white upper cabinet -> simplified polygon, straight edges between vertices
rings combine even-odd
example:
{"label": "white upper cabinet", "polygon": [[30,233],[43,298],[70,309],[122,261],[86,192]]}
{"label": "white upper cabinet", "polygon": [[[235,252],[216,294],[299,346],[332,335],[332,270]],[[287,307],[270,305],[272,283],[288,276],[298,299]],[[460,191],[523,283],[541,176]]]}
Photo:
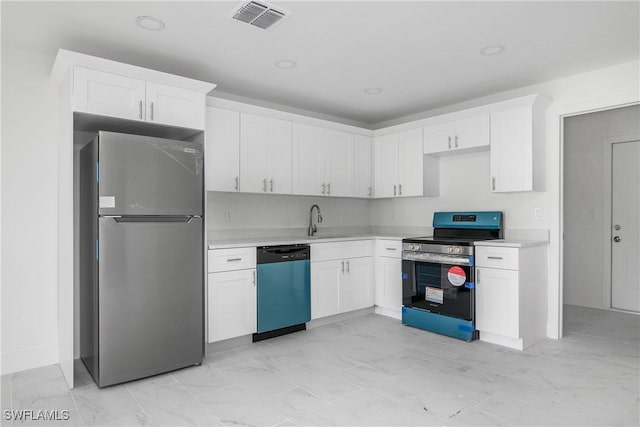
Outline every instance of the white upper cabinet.
{"label": "white upper cabinet", "polygon": [[294,123],[293,130],[293,193],[305,195],[353,196],[353,134],[312,126]]}
{"label": "white upper cabinet", "polygon": [[292,125],[289,121],[274,119],[246,113],[241,113],[240,136],[240,179],[242,192],[291,194],[292,186],[292,165],[291,161],[292,139]]}
{"label": "white upper cabinet", "polygon": [[117,74],[100,71],[76,66],[74,70],[74,100],[73,105],[74,111],[120,118],[195,129],[204,129],[205,105],[205,94],[199,92],[133,78]]}
{"label": "white upper cabinet", "polygon": [[423,164],[422,129],[418,128],[375,138],[374,148],[375,168],[374,166],[375,180],[375,198],[423,196]]}
{"label": "white upper cabinet", "polygon": [[424,137],[424,154],[445,154],[463,150],[479,149],[484,147],[488,148],[490,144],[490,116],[484,115],[427,126],[423,127]]}
{"label": "white upper cabinet", "polygon": [[371,137],[359,135],[354,135],[353,158],[353,196],[360,198],[373,197],[372,170],[372,147],[373,141]]}
{"label": "white upper cabinet", "polygon": [[234,192],[239,191],[240,167],[240,112],[214,107],[207,107],[206,118],[205,147],[205,186],[207,191],[223,191]]}
{"label": "white upper cabinet", "polygon": [[491,114],[491,148],[490,152],[491,172],[491,191],[496,192],[534,191],[539,189],[538,181],[541,177],[543,171],[537,171],[544,159],[541,158],[544,133],[544,112],[540,105],[531,104],[497,112]]}

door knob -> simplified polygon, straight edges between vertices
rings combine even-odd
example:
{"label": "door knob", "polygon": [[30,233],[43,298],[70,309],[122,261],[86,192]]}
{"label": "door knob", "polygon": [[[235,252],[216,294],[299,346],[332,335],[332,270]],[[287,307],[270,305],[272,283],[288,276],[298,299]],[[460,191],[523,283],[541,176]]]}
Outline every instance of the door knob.
{"label": "door knob", "polygon": [[621,240],[620,236],[614,236],[613,239],[614,243],[615,241],[616,243],[621,241]]}

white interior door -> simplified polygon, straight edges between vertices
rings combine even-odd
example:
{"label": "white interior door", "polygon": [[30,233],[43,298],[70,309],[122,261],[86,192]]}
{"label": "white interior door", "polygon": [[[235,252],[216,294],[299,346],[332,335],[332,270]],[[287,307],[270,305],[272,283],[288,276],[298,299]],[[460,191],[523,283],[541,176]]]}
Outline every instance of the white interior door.
{"label": "white interior door", "polygon": [[640,209],[640,140],[631,142],[617,143],[612,145],[612,214],[611,235],[612,239],[611,250],[611,279],[612,299],[611,304],[613,308],[640,312],[640,276],[638,272],[640,268],[640,223],[639,219]]}

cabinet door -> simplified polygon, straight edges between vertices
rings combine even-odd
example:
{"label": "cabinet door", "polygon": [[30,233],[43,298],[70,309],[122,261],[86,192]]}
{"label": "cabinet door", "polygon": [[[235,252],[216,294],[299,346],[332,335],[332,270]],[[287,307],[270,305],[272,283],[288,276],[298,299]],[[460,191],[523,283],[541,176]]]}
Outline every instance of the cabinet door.
{"label": "cabinet door", "polygon": [[293,194],[304,195],[319,195],[326,194],[324,140],[325,136],[324,129],[317,127],[293,123],[293,177],[292,190]]}
{"label": "cabinet door", "polygon": [[325,178],[327,186],[326,195],[348,197],[353,195],[353,134],[345,132],[330,130],[326,130],[324,145],[326,163]]}
{"label": "cabinet door", "polygon": [[74,67],[74,111],[140,121],[145,121],[145,82],[141,80],[79,67]]}
{"label": "cabinet door", "polygon": [[257,308],[255,278],[255,269],[247,270],[232,271],[209,274],[208,293],[208,343],[255,333],[257,329]]}
{"label": "cabinet door", "polygon": [[392,197],[397,196],[398,190],[398,144],[396,135],[386,135],[384,136],[375,138],[374,147],[374,175],[375,179],[374,188],[374,194],[376,198]]}
{"label": "cabinet door", "polygon": [[497,192],[533,191],[533,113],[531,105],[491,114],[491,147],[490,151],[492,191]]}
{"label": "cabinet door", "polygon": [[476,268],[476,329],[483,331],[514,338],[519,338],[519,306],[518,283],[518,272],[514,270],[505,270],[486,268]]}
{"label": "cabinet door", "polygon": [[204,129],[205,103],[205,95],[202,93],[166,85],[155,83],[147,82],[146,87],[147,115],[146,114],[147,121],[167,125],[195,129]]}
{"label": "cabinet door", "polygon": [[205,165],[206,191],[239,191],[240,133],[240,112],[213,107],[207,107],[205,141]]}
{"label": "cabinet door", "polygon": [[379,306],[399,311],[402,306],[402,263],[400,258],[394,258],[378,257],[376,269],[376,288],[375,303]]}
{"label": "cabinet door", "polygon": [[453,132],[451,121],[439,124],[423,127],[424,142],[423,153],[426,154],[433,154],[442,153],[453,149],[454,143],[452,138]]}
{"label": "cabinet door", "polygon": [[373,262],[370,256],[365,258],[355,258],[345,260],[345,273],[340,285],[340,308],[341,312],[356,310],[372,306],[374,302],[373,299],[374,288],[373,277]]}
{"label": "cabinet door", "polygon": [[366,198],[372,197],[373,193],[372,182],[372,138],[360,135],[354,135],[354,142],[353,177],[353,194],[355,197]]}
{"label": "cabinet door", "polygon": [[269,188],[268,183],[268,170],[267,166],[269,150],[269,133],[268,118],[251,114],[241,113],[240,122],[240,170],[241,192],[257,193],[268,192]]}
{"label": "cabinet door", "polygon": [[341,270],[341,261],[331,260],[332,261],[311,262],[311,318],[314,319],[336,314],[340,312],[340,281],[344,273]]}
{"label": "cabinet door", "polygon": [[398,134],[398,167],[399,173],[398,192],[398,196],[408,197],[411,196],[423,196],[423,160],[422,137],[422,129],[412,129]]}
{"label": "cabinet door", "polygon": [[269,119],[268,124],[269,145],[268,150],[268,172],[269,184],[268,191],[272,193],[285,194],[291,194],[292,190],[292,123],[289,121],[273,119]]}
{"label": "cabinet door", "polygon": [[490,122],[489,115],[484,115],[482,116],[474,117],[467,119],[457,121],[454,123],[453,144],[453,149],[463,149],[483,147],[488,147],[490,143]]}

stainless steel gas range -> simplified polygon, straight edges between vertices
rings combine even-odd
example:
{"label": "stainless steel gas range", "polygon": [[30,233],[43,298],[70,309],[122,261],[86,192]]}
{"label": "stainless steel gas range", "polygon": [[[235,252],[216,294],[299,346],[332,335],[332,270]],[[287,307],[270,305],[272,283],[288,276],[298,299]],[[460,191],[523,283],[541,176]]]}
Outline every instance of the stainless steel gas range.
{"label": "stainless steel gas range", "polygon": [[434,236],[403,239],[402,264],[402,294],[403,298],[402,319],[403,324],[470,341],[478,338],[478,333],[475,327],[475,307],[474,242],[484,240],[499,239],[503,237],[503,212],[494,211],[484,212],[435,212],[433,219]]}

